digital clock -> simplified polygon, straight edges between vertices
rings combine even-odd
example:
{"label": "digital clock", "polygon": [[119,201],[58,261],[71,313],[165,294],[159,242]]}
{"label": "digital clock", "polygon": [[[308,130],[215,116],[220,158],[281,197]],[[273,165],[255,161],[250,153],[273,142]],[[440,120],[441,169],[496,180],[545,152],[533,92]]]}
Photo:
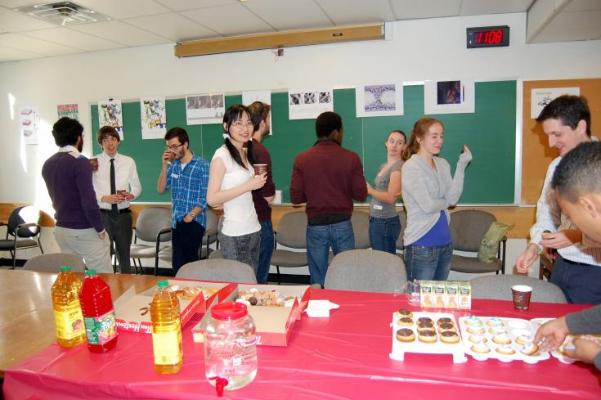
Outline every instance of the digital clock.
{"label": "digital clock", "polygon": [[467,48],[497,47],[509,46],[509,26],[491,26],[487,27],[474,27],[466,29],[467,37]]}

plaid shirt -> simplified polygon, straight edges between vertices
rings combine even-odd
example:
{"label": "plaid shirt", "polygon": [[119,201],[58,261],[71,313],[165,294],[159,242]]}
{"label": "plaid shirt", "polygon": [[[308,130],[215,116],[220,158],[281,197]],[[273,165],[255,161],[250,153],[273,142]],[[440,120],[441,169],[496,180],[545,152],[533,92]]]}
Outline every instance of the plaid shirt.
{"label": "plaid shirt", "polygon": [[172,227],[175,228],[177,221],[181,221],[194,207],[198,207],[202,208],[202,212],[196,216],[195,220],[206,228],[206,214],[207,200],[206,200],[209,175],[209,163],[195,154],[191,160],[183,169],[180,160],[174,160],[167,170],[167,177],[166,188],[171,190],[172,200]]}

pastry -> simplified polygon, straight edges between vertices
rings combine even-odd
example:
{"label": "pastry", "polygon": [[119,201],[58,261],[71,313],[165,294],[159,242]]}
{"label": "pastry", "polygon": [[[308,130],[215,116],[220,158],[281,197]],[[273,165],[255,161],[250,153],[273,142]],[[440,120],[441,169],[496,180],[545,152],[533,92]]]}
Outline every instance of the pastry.
{"label": "pastry", "polygon": [[485,323],[490,327],[497,327],[502,326],[504,325],[502,320],[498,318],[494,317],[495,318],[491,318]]}
{"label": "pastry", "polygon": [[467,318],[466,318],[463,320],[466,325],[469,326],[482,326],[483,324],[482,319],[481,321],[478,317],[472,316]]}
{"label": "pastry", "polygon": [[485,333],[485,330],[483,326],[474,325],[468,327],[467,330],[469,333],[474,334],[481,335]]}
{"label": "pastry", "polygon": [[505,334],[507,333],[506,329],[502,326],[498,326],[496,327],[492,327],[487,331],[492,335],[496,335]]}
{"label": "pastry", "polygon": [[512,340],[511,339],[509,335],[505,333],[500,334],[496,335],[492,338],[493,342],[497,344],[504,345],[510,344]]}
{"label": "pastry", "polygon": [[409,317],[403,317],[398,320],[398,324],[401,326],[412,326],[413,324],[413,319]]}
{"label": "pastry", "polygon": [[418,328],[418,330],[425,329],[433,329],[434,327],[432,320],[421,320],[423,321],[418,320],[417,324]]}
{"label": "pastry", "polygon": [[437,324],[439,325],[447,323],[454,323],[454,322],[451,318],[447,317],[442,317],[437,320]]}
{"label": "pastry", "polygon": [[530,342],[525,344],[520,348],[520,352],[526,355],[530,356],[534,356],[538,354],[539,350],[539,346],[535,344]]}
{"label": "pastry", "polygon": [[445,331],[440,333],[440,340],[445,343],[458,343],[460,339],[458,334],[454,331]]}
{"label": "pastry", "polygon": [[519,335],[516,339],[516,343],[521,344],[519,345],[524,345],[532,342],[532,337],[529,335]]}
{"label": "pastry", "polygon": [[503,355],[511,355],[515,354],[515,351],[511,345],[503,345],[496,348],[496,352]]}
{"label": "pastry", "polygon": [[419,317],[417,321],[418,323],[422,322],[426,322],[434,324],[433,323],[433,322],[432,318],[428,317]]}
{"label": "pastry", "polygon": [[486,343],[488,340],[485,336],[477,335],[470,335],[468,339],[470,342],[475,344],[482,343]]}
{"label": "pastry", "polygon": [[396,339],[401,342],[413,342],[415,339],[415,335],[413,331],[413,330],[406,328],[401,328],[396,331]]}
{"label": "pastry", "polygon": [[432,343],[436,342],[437,338],[436,332],[432,329],[425,329],[418,331],[418,337],[419,341],[426,343]]}
{"label": "pastry", "polygon": [[403,309],[399,309],[401,310],[396,311],[397,316],[398,316],[401,318],[413,318],[413,313],[409,310]]}
{"label": "pastry", "polygon": [[484,343],[479,343],[471,346],[471,351],[476,352],[474,353],[479,353],[483,354],[488,353],[490,352],[490,348]]}
{"label": "pastry", "polygon": [[439,324],[438,327],[439,331],[455,331],[455,325],[452,323],[441,323],[443,324]]}

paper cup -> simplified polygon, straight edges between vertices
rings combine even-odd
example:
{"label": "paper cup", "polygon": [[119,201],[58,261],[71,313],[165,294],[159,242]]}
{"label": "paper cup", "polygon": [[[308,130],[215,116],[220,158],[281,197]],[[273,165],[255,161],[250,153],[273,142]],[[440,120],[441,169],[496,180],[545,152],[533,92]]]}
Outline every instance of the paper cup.
{"label": "paper cup", "polygon": [[98,159],[96,158],[90,158],[89,161],[92,168],[92,171],[97,171],[98,169]]}
{"label": "paper cup", "polygon": [[520,310],[528,310],[531,298],[532,292],[532,287],[525,285],[513,285],[512,288],[512,297],[515,309]]}
{"label": "paper cup", "polygon": [[253,167],[256,175],[261,175],[267,172],[268,168],[267,164],[253,164]]}

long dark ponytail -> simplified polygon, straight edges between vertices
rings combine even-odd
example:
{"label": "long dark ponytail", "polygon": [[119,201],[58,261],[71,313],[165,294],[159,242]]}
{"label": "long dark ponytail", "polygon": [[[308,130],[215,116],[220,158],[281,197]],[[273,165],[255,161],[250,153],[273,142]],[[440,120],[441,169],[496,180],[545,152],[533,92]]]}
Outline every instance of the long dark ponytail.
{"label": "long dark ponytail", "polygon": [[[226,111],[223,118],[223,122],[225,125],[224,133],[229,137],[224,139],[224,143],[234,161],[243,168],[248,169],[249,165],[245,165],[241,155],[237,148],[233,145],[229,139],[230,133],[229,133],[232,123],[241,119],[244,114],[246,114],[250,120],[250,110],[245,106],[240,104],[236,104],[229,107]],[[244,144],[247,149],[247,158],[250,165],[255,163],[254,151],[253,150],[252,139]]]}

